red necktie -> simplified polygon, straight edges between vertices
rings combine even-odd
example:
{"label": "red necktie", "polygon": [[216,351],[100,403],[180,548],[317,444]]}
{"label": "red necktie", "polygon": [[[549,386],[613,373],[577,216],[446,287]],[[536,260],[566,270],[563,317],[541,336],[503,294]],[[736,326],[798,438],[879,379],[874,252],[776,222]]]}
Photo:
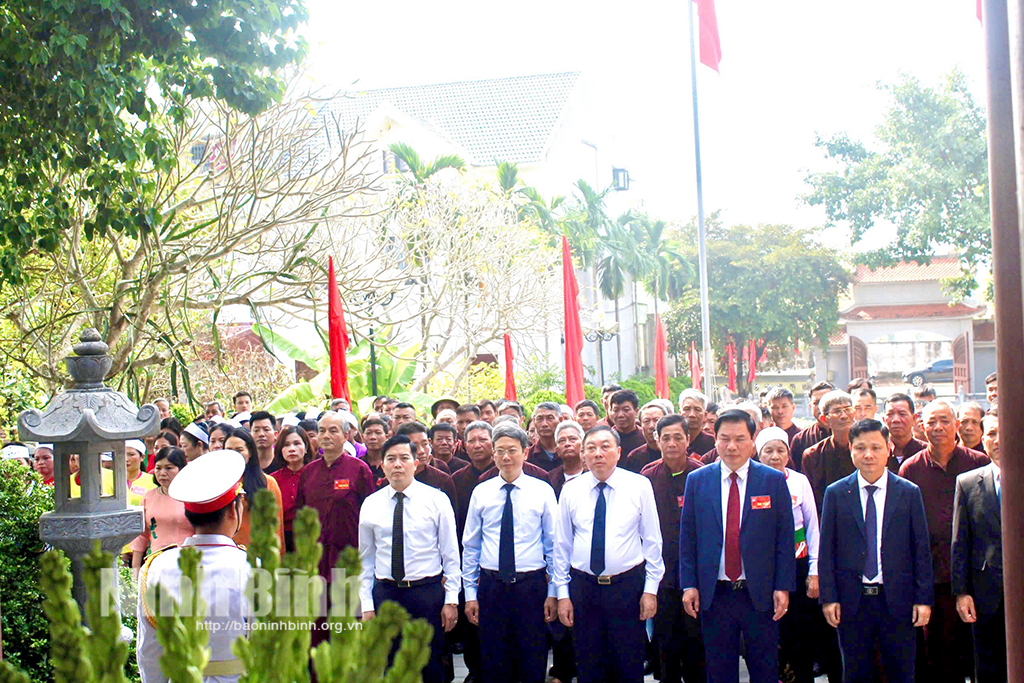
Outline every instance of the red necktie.
{"label": "red necktie", "polygon": [[734,472],[730,475],[731,483],[728,502],[725,543],[725,572],[730,581],[739,581],[742,571],[742,563],[740,549],[740,506],[738,480],[738,475]]}

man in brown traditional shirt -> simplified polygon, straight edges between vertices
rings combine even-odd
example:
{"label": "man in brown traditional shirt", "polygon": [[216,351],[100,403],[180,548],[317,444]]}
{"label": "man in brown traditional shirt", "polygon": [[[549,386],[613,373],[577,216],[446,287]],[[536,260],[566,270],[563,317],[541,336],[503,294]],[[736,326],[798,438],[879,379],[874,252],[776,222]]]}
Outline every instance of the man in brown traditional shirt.
{"label": "man in brown traditional shirt", "polygon": [[661,404],[660,400],[656,399],[644,405],[640,412],[640,419],[641,431],[646,443],[625,455],[623,468],[639,474],[646,466],[662,457],[658,444],[656,432],[658,422],[670,412]]}
{"label": "man in brown traditional shirt", "polygon": [[541,402],[535,408],[530,422],[537,431],[537,442],[530,447],[526,454],[526,462],[541,468],[547,472],[556,468],[560,463],[557,455],[554,435],[555,429],[560,421],[560,406],[553,402]]}
{"label": "man in brown traditional shirt", "polygon": [[802,473],[802,461],[804,453],[807,449],[829,436],[830,432],[828,427],[824,423],[819,404],[823,396],[836,389],[830,382],[820,382],[811,387],[808,393],[808,397],[814,419],[814,424],[798,433],[792,438],[790,446],[790,456],[792,469]]}
{"label": "man in brown traditional shirt", "polygon": [[967,448],[987,455],[982,439],[982,419],[985,411],[979,403],[971,401],[959,405],[957,416],[959,423],[958,434],[962,445]]}
{"label": "man in brown traditional shirt", "polygon": [[687,430],[688,425],[683,415],[671,414],[661,418],[655,425],[655,434],[662,457],[643,468],[642,472],[652,483],[663,539],[662,551],[666,571],[658,592],[658,609],[655,616],[654,630],[661,662],[661,683],[697,683],[705,680],[704,651],[699,619],[688,616],[682,608],[682,592],[678,584],[679,542],[680,537],[679,520],[686,480],[689,473],[699,468],[699,463],[689,457]]}
{"label": "man in brown traditional shirt", "polygon": [[846,392],[835,390],[824,395],[820,400],[820,411],[827,423],[831,434],[823,440],[813,445],[804,453],[802,467],[803,473],[808,479],[814,494],[817,511],[821,514],[825,491],[829,485],[853,473],[855,469],[850,451],[849,432],[854,423],[854,409],[852,396]]}
{"label": "man in brown traditional shirt", "polygon": [[[449,473],[430,464],[433,460],[427,427],[419,422],[404,423],[398,430],[396,434],[405,435],[410,439],[415,450],[413,454],[416,460],[415,480],[438,489],[447,495],[455,512],[459,509],[456,490],[452,479]],[[448,466],[439,461],[434,461],[446,468]]]}
{"label": "man in brown traditional shirt", "polygon": [[581,475],[585,470],[585,465],[582,459],[582,444],[585,432],[580,424],[574,421],[564,421],[555,429],[556,451],[561,461],[560,465],[549,473],[548,480],[555,490],[556,499],[558,498],[565,483]]}
{"label": "man in brown traditional shirt", "polygon": [[581,427],[585,433],[598,424],[600,412],[599,407],[596,402],[588,399],[584,399],[576,404],[575,409],[575,420]]}
{"label": "man in brown traditional shirt", "polygon": [[688,448],[689,453],[699,458],[715,447],[715,439],[713,435],[704,432],[705,427],[706,409],[708,402],[707,397],[699,391],[691,388],[681,392],[679,399],[679,412],[685,419],[687,424]]}
{"label": "man in brown traditional shirt", "polygon": [[895,393],[886,398],[884,405],[883,421],[889,431],[889,437],[891,452],[887,465],[888,470],[898,474],[900,467],[904,461],[927,447],[928,444],[913,437],[913,431],[917,418],[915,414],[913,399],[905,393]]}
{"label": "man in brown traditional shirt", "polygon": [[614,430],[618,436],[622,453],[626,454],[643,445],[645,441],[642,433],[638,427],[636,421],[639,408],[639,398],[636,392],[627,389],[619,391],[612,395],[609,401],[611,408],[609,414]]}
{"label": "man in brown traditional shirt", "polygon": [[951,556],[953,512],[957,476],[990,463],[989,457],[957,444],[958,423],[955,408],[944,399],[934,399],[924,406],[922,413],[923,429],[929,444],[927,448],[904,461],[899,474],[917,485],[922,493],[930,538],[935,589],[935,601],[930,623],[925,629],[925,671],[917,671],[917,679],[931,683],[960,683],[973,671],[971,637],[969,629],[959,618],[951,588]]}
{"label": "man in brown traditional shirt", "polygon": [[789,389],[780,386],[772,389],[765,395],[765,400],[770,410],[774,424],[786,431],[790,444],[801,429],[792,421],[795,410],[794,395]]}

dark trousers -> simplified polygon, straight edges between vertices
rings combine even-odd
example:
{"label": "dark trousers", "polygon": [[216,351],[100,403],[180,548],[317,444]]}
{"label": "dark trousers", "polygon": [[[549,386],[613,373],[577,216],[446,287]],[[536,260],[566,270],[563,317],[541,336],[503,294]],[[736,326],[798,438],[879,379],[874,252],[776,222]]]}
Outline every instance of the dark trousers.
{"label": "dark trousers", "polygon": [[485,683],[543,683],[546,677],[547,651],[544,603],[547,593],[547,583],[545,569],[519,575],[514,583],[506,583],[498,579],[495,572],[481,570],[478,591],[480,629],[486,635],[480,641],[481,667],[479,679]]}
{"label": "dark trousers", "polygon": [[[391,583],[378,580],[373,587],[372,594],[375,609],[388,600],[396,602],[408,611],[411,619],[425,619],[433,628],[430,657],[422,673],[423,683],[443,683],[445,675],[441,657],[445,641],[441,618],[441,611],[444,604],[444,589],[439,576],[437,581],[426,585],[404,588],[400,588]],[[394,641],[388,663],[392,661],[401,641],[400,635]]]}
{"label": "dark trousers", "polygon": [[972,626],[973,634],[975,669],[975,683],[1007,683],[1007,651],[1004,607],[1001,603],[999,608],[994,614],[983,616],[979,614],[977,620]]}
{"label": "dark trousers", "polygon": [[791,593],[788,611],[780,621],[780,656],[781,664],[790,668],[793,674],[795,683],[813,683],[813,659],[815,655],[815,626],[818,625],[821,612],[816,600],[807,597],[806,582],[809,571],[809,559],[805,557],[796,560],[797,572],[796,591]]}
{"label": "dark trousers", "polygon": [[661,683],[702,683],[706,682],[704,649],[699,618],[695,619],[686,614],[682,607],[682,591],[676,588],[667,588],[663,587],[659,588],[657,613],[654,619],[654,631],[661,663]]}
{"label": "dark trousers", "polygon": [[870,683],[874,680],[876,650],[880,651],[884,679],[890,683],[913,683],[915,676],[916,633],[909,614],[896,618],[891,615],[884,597],[884,586],[878,594],[874,596],[862,596],[855,614],[841,612],[838,634],[842,654],[844,683]]}
{"label": "dark trousers", "polygon": [[710,608],[703,611],[701,618],[706,657],[707,683],[739,683],[740,639],[742,635],[745,647],[745,658],[752,683],[778,683],[778,658],[779,624],[772,619],[772,613],[755,610],[746,587],[735,591],[729,582],[719,582]]}
{"label": "dark trousers", "polygon": [[640,604],[645,578],[645,564],[641,564],[613,578],[615,582],[610,585],[599,585],[594,576],[572,569],[569,588],[574,610],[573,640],[577,658],[578,683],[641,683],[644,677],[643,672],[644,658],[647,641],[645,623],[640,620]]}
{"label": "dark trousers", "polygon": [[557,620],[548,624],[549,639],[552,653],[552,666],[549,673],[551,677],[563,683],[570,683],[577,675],[576,661],[572,635],[573,629],[567,628]]}
{"label": "dark trousers", "polygon": [[929,623],[923,630],[925,649],[923,660],[925,664],[925,671],[918,671],[920,680],[930,683],[962,683],[965,677],[971,675],[973,669],[971,651],[970,627],[961,620],[956,610],[956,602],[949,583],[935,585],[935,599]]}

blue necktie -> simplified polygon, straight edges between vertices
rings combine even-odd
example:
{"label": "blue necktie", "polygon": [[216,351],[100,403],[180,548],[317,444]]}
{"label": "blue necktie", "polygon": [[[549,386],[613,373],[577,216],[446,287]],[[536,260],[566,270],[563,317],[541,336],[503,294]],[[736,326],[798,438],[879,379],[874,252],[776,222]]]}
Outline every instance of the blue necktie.
{"label": "blue necktie", "polygon": [[867,538],[867,550],[863,574],[864,578],[868,580],[874,579],[878,573],[877,540],[877,515],[875,502],[873,496],[878,487],[870,485],[865,487],[867,494],[867,500],[865,508],[865,526]]}
{"label": "blue necktie", "polygon": [[499,542],[498,575],[500,580],[509,581],[515,578],[516,570],[514,548],[514,529],[513,506],[511,494],[515,486],[511,483],[507,483],[502,486],[506,493],[506,497],[502,515]]}
{"label": "blue necktie", "polygon": [[593,531],[592,535],[590,564],[592,573],[596,576],[600,576],[605,571],[605,538],[606,516],[606,501],[604,493],[607,483],[600,481],[597,485],[598,495],[595,509]]}

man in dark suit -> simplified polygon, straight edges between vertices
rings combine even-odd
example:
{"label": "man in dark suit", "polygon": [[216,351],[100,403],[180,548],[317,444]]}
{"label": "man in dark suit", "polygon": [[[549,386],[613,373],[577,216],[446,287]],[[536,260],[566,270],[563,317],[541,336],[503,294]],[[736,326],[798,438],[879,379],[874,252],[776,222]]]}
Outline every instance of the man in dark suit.
{"label": "man in dark suit", "polygon": [[888,431],[878,420],[868,419],[856,423],[850,430],[851,457],[858,471],[830,485],[825,491],[818,565],[821,604],[827,621],[837,629],[843,656],[844,683],[872,682],[876,648],[880,651],[886,681],[913,682],[916,645],[915,627],[928,625],[933,599],[933,579],[927,523],[920,488],[886,469],[889,453]]}
{"label": "man in dark suit", "polygon": [[789,593],[795,589],[796,566],[793,549],[794,525],[789,491],[783,474],[751,459],[754,454],[754,435],[758,426],[746,411],[733,409],[723,412],[716,421],[716,445],[721,461],[687,474],[680,524],[679,585],[683,590],[682,600],[685,612],[695,619],[700,611],[709,683],[737,683],[739,675],[740,636],[746,642],[746,660],[752,683],[778,683],[779,621],[788,609]]}
{"label": "man in dark suit", "polygon": [[1001,532],[1001,487],[999,461],[998,423],[995,415],[983,417],[982,441],[993,464],[960,475],[957,479],[954,501],[951,565],[952,592],[956,597],[956,608],[963,622],[972,625],[975,661],[975,683],[1004,683],[1007,679],[1006,640],[1003,597],[1003,574]]}

